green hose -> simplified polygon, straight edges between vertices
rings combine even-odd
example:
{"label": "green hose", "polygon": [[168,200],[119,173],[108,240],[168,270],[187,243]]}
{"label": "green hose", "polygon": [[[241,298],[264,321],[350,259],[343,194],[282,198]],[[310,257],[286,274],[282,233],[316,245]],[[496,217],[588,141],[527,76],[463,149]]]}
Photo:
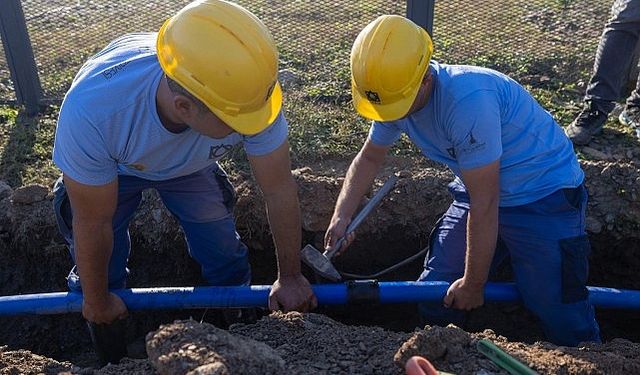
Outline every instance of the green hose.
{"label": "green hose", "polygon": [[490,341],[486,339],[481,339],[476,346],[478,351],[485,355],[493,362],[513,375],[535,375],[539,374],[502,350]]}

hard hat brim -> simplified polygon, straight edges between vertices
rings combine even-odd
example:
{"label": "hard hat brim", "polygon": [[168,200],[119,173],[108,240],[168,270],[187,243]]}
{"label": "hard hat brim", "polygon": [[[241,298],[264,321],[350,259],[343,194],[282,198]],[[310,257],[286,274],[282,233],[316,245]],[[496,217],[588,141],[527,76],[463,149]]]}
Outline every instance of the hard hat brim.
{"label": "hard hat brim", "polygon": [[360,94],[360,93],[356,88],[354,83],[352,81],[352,96],[353,104],[357,112],[362,116],[368,119],[376,121],[385,122],[398,120],[406,116],[414,101],[419,90],[420,86],[419,84],[409,92],[407,96],[390,104],[376,104],[372,102],[366,97]]}
{"label": "hard hat brim", "polygon": [[217,109],[210,107],[209,108],[216,116],[237,132],[244,135],[254,135],[264,130],[275,121],[281,110],[282,104],[282,90],[279,82],[276,82],[270,98],[266,101],[264,106],[257,110],[252,112],[232,115],[227,114]]}

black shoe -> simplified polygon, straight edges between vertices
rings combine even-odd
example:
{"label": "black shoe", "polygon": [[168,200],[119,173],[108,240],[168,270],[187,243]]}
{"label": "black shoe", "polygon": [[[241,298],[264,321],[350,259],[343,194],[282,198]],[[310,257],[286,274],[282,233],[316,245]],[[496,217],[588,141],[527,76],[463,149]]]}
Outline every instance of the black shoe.
{"label": "black shoe", "polygon": [[589,143],[591,137],[599,133],[602,129],[607,119],[608,114],[599,110],[591,103],[585,103],[585,106],[578,116],[565,130],[566,135],[570,138],[573,143],[577,145],[585,145]]}
{"label": "black shoe", "polygon": [[634,129],[637,137],[640,138],[640,107],[627,105],[620,115],[619,118],[620,123],[626,126],[628,126]]}

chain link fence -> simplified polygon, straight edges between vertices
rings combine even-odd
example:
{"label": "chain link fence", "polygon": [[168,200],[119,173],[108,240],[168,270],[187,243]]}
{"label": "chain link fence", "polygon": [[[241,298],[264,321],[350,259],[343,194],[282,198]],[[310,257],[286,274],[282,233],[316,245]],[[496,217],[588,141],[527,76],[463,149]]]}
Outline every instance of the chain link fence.
{"label": "chain link fence", "polygon": [[[590,74],[599,37],[608,16],[612,0],[492,0],[479,2],[474,0],[435,1],[434,31],[435,57],[439,62],[472,64],[491,67],[511,75],[522,83],[535,87],[553,89],[576,84],[574,99],[578,97]],[[380,14],[406,14],[407,0],[241,0],[237,2],[255,13],[270,29],[277,40],[281,55],[281,78],[289,96],[322,101],[340,105],[350,100],[348,59],[351,45],[357,34],[365,25]],[[165,20],[190,1],[130,0],[23,0],[22,4],[45,100],[59,104],[78,69],[85,60],[115,38],[127,32],[156,31]],[[12,102],[16,99],[4,53],[0,53],[0,103]]]}
{"label": "chain link fence", "polygon": [[436,58],[444,62],[487,66],[506,73],[526,84],[534,86],[557,87],[564,84],[579,83],[589,78],[599,38],[609,15],[612,0],[531,0],[489,1],[458,0],[436,2],[436,15],[434,23],[434,40],[436,47]]}

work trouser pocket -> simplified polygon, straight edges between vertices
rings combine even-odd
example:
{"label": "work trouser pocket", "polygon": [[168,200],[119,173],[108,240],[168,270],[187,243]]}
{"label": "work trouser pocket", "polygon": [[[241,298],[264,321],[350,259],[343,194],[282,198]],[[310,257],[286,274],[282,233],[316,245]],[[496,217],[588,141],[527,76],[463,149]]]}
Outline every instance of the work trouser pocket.
{"label": "work trouser pocket", "polygon": [[221,191],[224,203],[229,213],[232,213],[237,199],[233,185],[231,184],[225,171],[219,166],[214,169],[214,174],[219,187]]}
{"label": "work trouser pocket", "polygon": [[562,254],[561,266],[562,270],[562,303],[573,303],[585,300],[588,296],[588,291],[586,287],[588,275],[588,259],[591,249],[587,235],[563,239],[559,241]]}

